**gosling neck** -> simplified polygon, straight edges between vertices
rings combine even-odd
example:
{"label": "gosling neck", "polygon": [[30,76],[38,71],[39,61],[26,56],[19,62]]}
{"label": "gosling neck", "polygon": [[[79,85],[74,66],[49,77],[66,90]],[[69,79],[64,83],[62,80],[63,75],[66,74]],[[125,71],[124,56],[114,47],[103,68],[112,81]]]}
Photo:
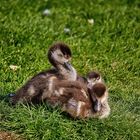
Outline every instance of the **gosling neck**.
{"label": "gosling neck", "polygon": [[77,78],[77,73],[74,67],[71,65],[69,66],[71,67],[69,71],[64,65],[59,64],[58,66],[57,64],[57,68],[59,72],[62,76],[64,80],[66,80],[75,81]]}

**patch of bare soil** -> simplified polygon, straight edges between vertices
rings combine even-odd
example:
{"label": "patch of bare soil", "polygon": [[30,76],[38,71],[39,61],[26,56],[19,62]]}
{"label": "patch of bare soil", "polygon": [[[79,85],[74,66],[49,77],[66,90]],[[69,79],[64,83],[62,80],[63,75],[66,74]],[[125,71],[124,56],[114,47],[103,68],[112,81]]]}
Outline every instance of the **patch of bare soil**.
{"label": "patch of bare soil", "polygon": [[22,138],[18,135],[10,132],[0,131],[0,140],[26,140]]}

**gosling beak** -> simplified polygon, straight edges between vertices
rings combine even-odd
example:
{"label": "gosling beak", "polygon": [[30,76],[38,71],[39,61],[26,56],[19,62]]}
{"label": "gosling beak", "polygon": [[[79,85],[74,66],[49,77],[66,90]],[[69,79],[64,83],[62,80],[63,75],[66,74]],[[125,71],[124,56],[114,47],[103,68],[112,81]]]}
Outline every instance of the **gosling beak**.
{"label": "gosling beak", "polygon": [[95,112],[99,112],[101,109],[101,104],[97,99],[94,103],[94,110]]}
{"label": "gosling beak", "polygon": [[70,63],[68,62],[64,62],[64,67],[70,71],[72,70],[72,67]]}

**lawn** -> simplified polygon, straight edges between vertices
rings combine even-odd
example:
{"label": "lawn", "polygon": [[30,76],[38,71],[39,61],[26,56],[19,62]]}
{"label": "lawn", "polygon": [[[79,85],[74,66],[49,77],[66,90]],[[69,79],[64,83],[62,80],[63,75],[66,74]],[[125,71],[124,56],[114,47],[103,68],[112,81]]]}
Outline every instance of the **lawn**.
{"label": "lawn", "polygon": [[[6,131],[16,133],[29,140],[98,140],[140,140],[140,1],[138,0],[13,0],[0,0],[0,131]],[[31,77],[42,70],[49,69],[51,66],[46,57],[46,53],[50,45],[59,41],[64,42],[70,46],[73,54],[72,64],[81,75],[86,75],[86,73],[92,70],[96,70],[101,73],[109,89],[109,102],[111,109],[111,115],[106,119],[101,120],[97,119],[78,120],[70,118],[67,114],[63,113],[58,109],[52,109],[45,104],[36,106],[32,106],[18,105],[14,107],[10,105],[6,102],[5,95],[11,92],[13,92],[21,86]],[[50,14],[46,16],[42,14],[45,9],[50,9]],[[14,65],[18,66],[17,70],[10,69],[10,65]],[[65,27],[71,30],[68,33],[64,32]],[[89,18],[93,22],[89,22]]]}

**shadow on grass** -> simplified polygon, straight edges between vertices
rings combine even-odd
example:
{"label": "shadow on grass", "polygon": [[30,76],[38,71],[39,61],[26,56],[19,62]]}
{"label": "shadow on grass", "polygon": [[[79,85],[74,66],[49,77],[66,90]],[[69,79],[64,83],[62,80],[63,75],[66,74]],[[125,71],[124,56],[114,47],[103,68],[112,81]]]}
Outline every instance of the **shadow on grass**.
{"label": "shadow on grass", "polygon": [[4,95],[0,95],[0,101],[5,99],[7,97]]}

